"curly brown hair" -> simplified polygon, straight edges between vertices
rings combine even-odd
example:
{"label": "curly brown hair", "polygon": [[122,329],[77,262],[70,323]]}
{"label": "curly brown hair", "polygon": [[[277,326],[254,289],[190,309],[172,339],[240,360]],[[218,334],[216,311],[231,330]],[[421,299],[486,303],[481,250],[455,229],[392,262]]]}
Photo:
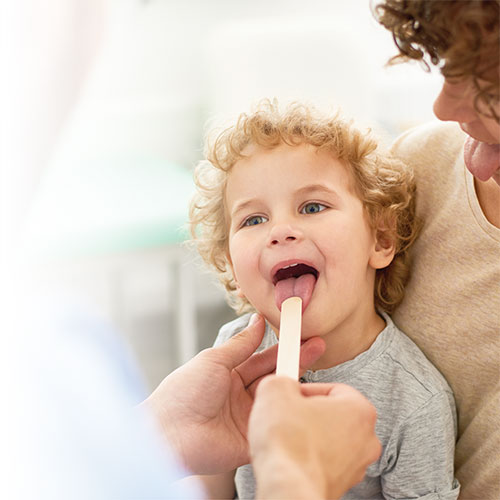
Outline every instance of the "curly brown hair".
{"label": "curly brown hair", "polygon": [[499,121],[499,117],[493,106],[499,102],[500,24],[500,0],[456,0],[452,1],[434,0],[371,0],[372,10],[377,21],[391,32],[400,54],[390,59],[389,64],[412,59],[422,61],[428,71],[430,64],[438,66],[445,78],[458,80],[471,78],[477,91],[475,106],[477,111]]}
{"label": "curly brown hair", "polygon": [[379,231],[379,237],[393,244],[395,248],[395,257],[388,267],[377,270],[374,295],[376,307],[390,313],[401,302],[409,275],[409,249],[418,234],[420,223],[415,214],[415,184],[412,171],[400,161],[381,149],[378,143],[369,132],[364,133],[337,116],[322,116],[314,108],[295,103],[281,111],[276,101],[265,101],[261,102],[254,112],[241,114],[236,124],[222,131],[211,141],[207,139],[206,158],[197,165],[194,174],[197,191],[190,204],[190,228],[194,243],[205,262],[219,273],[219,278],[229,293],[229,302],[240,313],[251,309],[249,302],[238,296],[228,254],[229,222],[225,205],[225,193],[228,174],[238,160],[245,157],[245,150],[249,144],[271,149],[281,144],[295,145],[308,144],[331,153],[345,165],[351,177],[353,188],[362,202],[372,227]]}

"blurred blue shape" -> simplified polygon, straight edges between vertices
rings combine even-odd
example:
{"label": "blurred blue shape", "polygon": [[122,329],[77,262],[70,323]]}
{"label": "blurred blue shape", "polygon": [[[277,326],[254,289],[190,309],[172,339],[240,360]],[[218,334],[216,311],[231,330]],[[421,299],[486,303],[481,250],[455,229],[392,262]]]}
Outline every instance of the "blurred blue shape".
{"label": "blurred blue shape", "polygon": [[10,382],[15,399],[9,410],[9,438],[15,447],[15,456],[23,458],[14,462],[15,474],[24,480],[17,481],[11,476],[7,477],[8,496],[2,498],[53,500],[93,500],[154,498],[163,499],[202,498],[204,494],[193,485],[180,485],[174,482],[188,474],[165,443],[158,424],[145,408],[135,406],[146,397],[143,381],[129,352],[109,324],[82,305],[64,297],[44,293],[24,294],[19,304],[30,314],[18,314],[10,324],[12,337],[10,356],[15,376]]}

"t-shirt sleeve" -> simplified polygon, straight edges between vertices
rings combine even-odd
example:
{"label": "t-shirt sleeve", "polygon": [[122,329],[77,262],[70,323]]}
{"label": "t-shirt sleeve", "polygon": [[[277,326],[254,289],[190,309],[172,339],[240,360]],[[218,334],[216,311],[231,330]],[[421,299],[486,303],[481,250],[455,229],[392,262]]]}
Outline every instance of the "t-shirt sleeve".
{"label": "t-shirt sleeve", "polygon": [[248,326],[251,314],[246,314],[226,324],[221,327],[214,343],[214,348],[222,344],[241,331]]}
{"label": "t-shirt sleeve", "polygon": [[429,400],[402,423],[399,432],[394,433],[394,438],[390,440],[384,453],[386,460],[385,469],[382,475],[382,491],[385,498],[390,500],[406,498],[432,500],[455,500],[458,496],[460,488],[458,481],[454,477],[454,453],[456,434],[456,426],[455,411],[452,395],[445,392],[440,392],[433,395]]}

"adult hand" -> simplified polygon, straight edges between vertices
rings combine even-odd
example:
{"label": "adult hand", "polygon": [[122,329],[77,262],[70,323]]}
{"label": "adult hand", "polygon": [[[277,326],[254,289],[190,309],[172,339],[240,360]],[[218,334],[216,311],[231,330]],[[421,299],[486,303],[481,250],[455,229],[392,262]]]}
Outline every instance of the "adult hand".
{"label": "adult hand", "polygon": [[[246,439],[248,420],[256,388],[263,377],[276,370],[277,345],[254,355],[264,336],[265,323],[262,317],[255,315],[247,328],[222,345],[215,348],[206,349],[166,378],[143,404],[150,407],[158,419],[169,444],[174,447],[188,469],[197,474],[214,474],[227,471],[249,462],[248,444]],[[307,340],[301,347],[301,372],[303,372],[323,354],[325,347],[323,339],[316,337]]]}
{"label": "adult hand", "polygon": [[367,467],[380,456],[381,446],[375,434],[376,411],[366,398],[353,388],[342,384],[300,384],[286,377],[270,376],[262,382],[257,390],[249,424],[249,441],[253,465],[257,483],[257,498],[284,498],[304,499],[337,498],[363,478]]}

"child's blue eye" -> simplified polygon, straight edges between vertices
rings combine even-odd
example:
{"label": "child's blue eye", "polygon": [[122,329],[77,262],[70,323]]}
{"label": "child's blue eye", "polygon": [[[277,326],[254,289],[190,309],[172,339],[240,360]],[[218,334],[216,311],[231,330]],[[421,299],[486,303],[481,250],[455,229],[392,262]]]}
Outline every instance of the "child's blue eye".
{"label": "child's blue eye", "polygon": [[267,218],[263,216],[257,215],[256,216],[252,216],[245,220],[243,224],[243,226],[252,226],[260,224],[267,222]]}
{"label": "child's blue eye", "polygon": [[301,208],[300,213],[305,214],[312,214],[320,212],[328,208],[324,205],[320,203],[315,202],[311,202],[306,204]]}

